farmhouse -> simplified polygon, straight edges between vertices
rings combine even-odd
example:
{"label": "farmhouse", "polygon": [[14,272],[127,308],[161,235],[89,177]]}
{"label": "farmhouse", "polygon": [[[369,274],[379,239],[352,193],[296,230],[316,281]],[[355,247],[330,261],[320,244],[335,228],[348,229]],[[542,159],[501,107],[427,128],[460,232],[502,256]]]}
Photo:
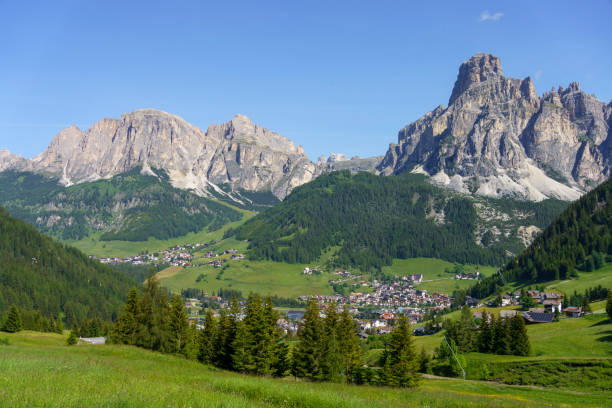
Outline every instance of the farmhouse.
{"label": "farmhouse", "polygon": [[554,319],[555,315],[551,313],[544,313],[526,312],[522,312],[521,314],[527,324],[546,323],[551,323]]}
{"label": "farmhouse", "polygon": [[571,306],[573,307],[568,307],[565,309],[565,313],[567,317],[574,318],[578,318],[584,315],[582,307],[575,307]]}

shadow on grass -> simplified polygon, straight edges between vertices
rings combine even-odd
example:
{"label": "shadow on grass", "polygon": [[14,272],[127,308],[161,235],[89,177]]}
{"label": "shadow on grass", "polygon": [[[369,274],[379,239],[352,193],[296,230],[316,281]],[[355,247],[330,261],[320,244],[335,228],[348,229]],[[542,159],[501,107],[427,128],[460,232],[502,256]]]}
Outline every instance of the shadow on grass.
{"label": "shadow on grass", "polygon": [[604,336],[600,337],[597,338],[596,341],[601,342],[612,342],[612,330],[608,330],[608,331],[601,332],[600,334],[604,334]]}
{"label": "shadow on grass", "polygon": [[593,324],[590,326],[588,327],[594,327],[599,326],[612,324],[612,319],[605,319]]}

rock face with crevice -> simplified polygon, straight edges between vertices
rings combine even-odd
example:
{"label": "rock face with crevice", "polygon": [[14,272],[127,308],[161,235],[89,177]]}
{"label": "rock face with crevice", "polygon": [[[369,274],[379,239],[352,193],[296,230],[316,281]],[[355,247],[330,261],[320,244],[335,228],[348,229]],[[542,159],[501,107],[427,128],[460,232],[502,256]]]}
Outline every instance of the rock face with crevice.
{"label": "rock face with crevice", "polygon": [[566,89],[554,89],[539,98],[531,78],[519,79],[505,77],[498,57],[488,54],[477,54],[462,64],[447,107],[440,106],[399,131],[397,144],[391,144],[377,170],[386,175],[409,171],[430,174],[434,183],[461,191],[496,197],[511,196],[537,201],[550,197],[566,200],[577,199],[581,193],[610,177],[612,131],[612,103],[606,105],[595,97],[582,91],[577,83],[573,83]]}

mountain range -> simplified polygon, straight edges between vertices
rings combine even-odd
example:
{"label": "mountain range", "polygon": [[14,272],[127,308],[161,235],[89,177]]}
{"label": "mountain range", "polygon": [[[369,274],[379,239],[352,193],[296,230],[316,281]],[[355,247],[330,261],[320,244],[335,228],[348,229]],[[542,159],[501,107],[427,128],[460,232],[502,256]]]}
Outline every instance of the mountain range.
{"label": "mountain range", "polygon": [[311,162],[301,147],[275,132],[255,124],[247,116],[237,115],[227,123],[210,125],[205,132],[176,116],[158,110],[144,109],[121,115],[120,119],[104,118],[84,132],[74,125],[62,130],[42,153],[31,159],[24,159],[5,150],[0,151],[0,171],[9,169],[35,172],[53,176],[66,186],[112,177],[137,167],[145,174],[151,174],[150,168],[163,169],[174,187],[193,191],[199,195],[225,194],[238,203],[245,203],[239,191],[269,191],[282,200],[296,187],[333,170],[372,171],[385,175],[409,171],[429,175],[433,183],[463,192],[494,197],[511,196],[536,202],[551,197],[571,201],[609,177],[612,157],[612,103],[605,104],[573,82],[566,88],[553,89],[539,97],[531,78],[517,79],[504,76],[499,58],[489,54],[476,54],[461,65],[447,107],[441,105],[399,131],[397,144],[392,143],[384,157],[348,159],[344,154],[335,154]]}

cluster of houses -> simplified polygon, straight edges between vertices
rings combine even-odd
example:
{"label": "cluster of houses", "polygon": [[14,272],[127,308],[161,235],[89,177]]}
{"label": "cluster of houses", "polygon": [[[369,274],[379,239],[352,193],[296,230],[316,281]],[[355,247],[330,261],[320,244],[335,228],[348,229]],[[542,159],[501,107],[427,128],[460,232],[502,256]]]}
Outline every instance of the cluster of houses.
{"label": "cluster of houses", "polygon": [[[229,249],[220,254],[210,251],[204,254],[204,258],[218,258],[223,255],[231,255],[230,258],[232,260],[240,260],[245,259],[245,255],[238,253],[238,249]],[[208,260],[207,264],[216,268],[221,267],[225,259],[213,259],[209,261]]]}
{"label": "cluster of houses", "polygon": [[304,275],[320,274],[321,272],[318,268],[314,267],[315,268],[305,267],[302,273]]}
{"label": "cluster of houses", "polygon": [[[102,263],[111,264],[128,263],[133,265],[160,264],[165,264],[173,266],[182,266],[187,267],[192,266],[193,255],[189,252],[198,248],[204,244],[199,243],[195,243],[193,244],[187,244],[180,246],[178,245],[153,254],[140,254],[123,258],[113,257],[103,257],[98,260]],[[89,258],[94,259],[98,259],[93,255],[89,255]]]}
{"label": "cluster of houses", "polygon": [[456,274],[455,275],[455,279],[458,280],[476,280],[480,279],[480,273],[481,272],[477,271],[474,273],[470,272],[468,273],[460,272]]}

